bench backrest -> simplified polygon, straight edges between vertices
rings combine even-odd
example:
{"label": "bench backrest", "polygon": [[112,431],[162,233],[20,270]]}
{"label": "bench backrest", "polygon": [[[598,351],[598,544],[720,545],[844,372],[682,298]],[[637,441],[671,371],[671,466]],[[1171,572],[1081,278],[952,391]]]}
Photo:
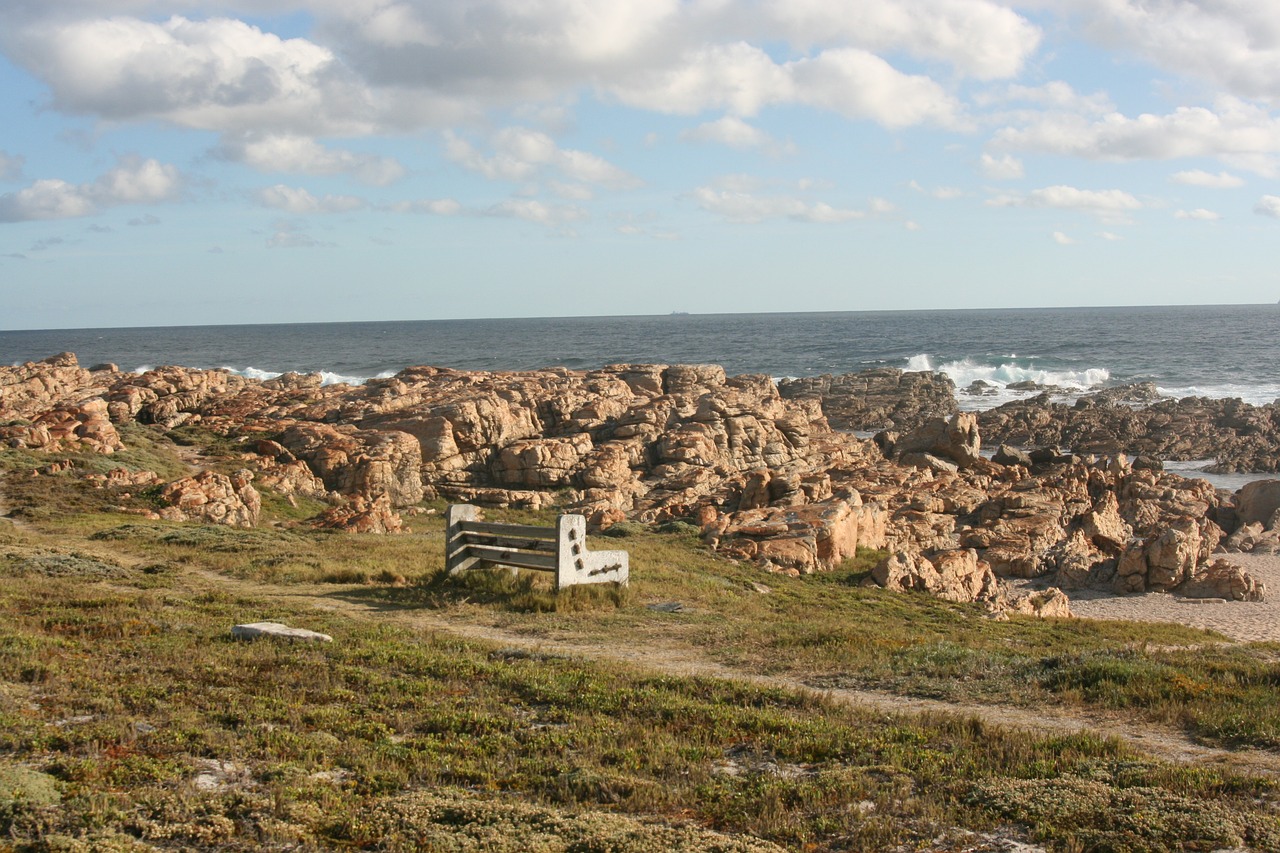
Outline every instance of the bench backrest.
{"label": "bench backrest", "polygon": [[446,515],[446,568],[451,575],[482,564],[493,564],[555,573],[555,588],[587,583],[616,582],[626,585],[629,580],[629,557],[626,551],[589,551],[586,546],[586,520],[581,514],[560,514],[555,528],[484,522],[478,507],[465,504],[449,505]]}

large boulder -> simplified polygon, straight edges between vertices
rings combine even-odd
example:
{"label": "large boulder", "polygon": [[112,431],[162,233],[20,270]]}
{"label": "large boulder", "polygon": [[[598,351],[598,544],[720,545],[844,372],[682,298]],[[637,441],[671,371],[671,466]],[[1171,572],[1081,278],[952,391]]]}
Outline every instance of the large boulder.
{"label": "large boulder", "polygon": [[168,505],[158,513],[163,518],[174,521],[194,521],[244,528],[256,527],[262,510],[260,496],[251,484],[254,475],[247,470],[241,470],[231,477],[212,471],[206,471],[168,483],[160,490],[160,499]]}
{"label": "large boulder", "polygon": [[1266,530],[1274,527],[1274,521],[1277,511],[1280,507],[1280,480],[1270,479],[1248,483],[1236,493],[1236,513],[1240,524],[1261,523]]}
{"label": "large boulder", "polygon": [[899,438],[894,445],[894,453],[900,458],[919,453],[950,460],[961,468],[970,468],[980,460],[981,441],[976,416],[972,413],[959,413],[946,420],[939,418],[931,419],[915,430]]}

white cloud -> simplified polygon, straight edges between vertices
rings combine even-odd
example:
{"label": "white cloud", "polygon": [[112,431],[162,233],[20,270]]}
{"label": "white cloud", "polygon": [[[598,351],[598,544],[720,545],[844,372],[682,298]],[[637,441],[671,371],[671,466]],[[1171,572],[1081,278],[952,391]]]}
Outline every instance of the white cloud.
{"label": "white cloud", "polygon": [[551,137],[541,132],[521,127],[509,127],[498,132],[492,139],[494,153],[488,157],[466,140],[451,132],[445,133],[445,154],[452,161],[491,180],[526,181],[533,179],[546,170],[554,170],[573,181],[616,190],[634,189],[642,184],[639,179],[596,155],[578,150],[559,148]]}
{"label": "white cloud", "polygon": [[692,115],[711,110],[724,110],[737,117],[752,116],[768,105],[801,104],[839,113],[850,118],[869,119],[891,128],[927,123],[950,126],[960,123],[961,106],[944,88],[926,76],[904,74],[876,55],[854,48],[833,48],[808,58],[777,64],[763,49],[743,42],[699,48],[684,56],[679,65],[646,70],[608,88],[622,103],[659,112]]}
{"label": "white cloud", "polygon": [[767,133],[735,116],[726,116],[714,121],[704,123],[695,128],[683,132],[680,136],[682,140],[696,142],[718,143],[740,150],[758,149],[771,154],[779,154],[792,150],[792,146],[781,144]]}
{"label": "white cloud", "polygon": [[278,220],[273,225],[273,232],[267,239],[266,244],[268,248],[331,248],[335,246],[334,242],[315,240],[304,228],[300,223],[287,220]]}
{"label": "white cloud", "polygon": [[327,195],[318,198],[304,188],[294,188],[281,184],[260,190],[257,195],[259,202],[265,206],[297,214],[348,212],[365,208],[366,202],[358,197]]}
{"label": "white cloud", "polygon": [[1174,173],[1171,178],[1175,183],[1206,188],[1237,188],[1244,185],[1244,180],[1225,171],[1214,174],[1201,170],[1190,170]]}
{"label": "white cloud", "polygon": [[1142,202],[1131,194],[1120,190],[1084,190],[1062,184],[1035,190],[1028,194],[1005,194],[996,196],[986,201],[989,206],[1061,209],[1093,214],[1109,221],[1127,221],[1127,213],[1143,208]]}
{"label": "white cloud", "polygon": [[1180,209],[1174,212],[1174,217],[1178,219],[1204,221],[1216,221],[1222,218],[1219,213],[1203,208],[1195,208],[1197,209],[1187,210]]}
{"label": "white cloud", "polygon": [[42,179],[36,181],[30,186],[16,192],[0,195],[0,222],[60,219],[87,216],[95,211],[96,206],[83,185],[77,186],[58,179]]}
{"label": "white cloud", "polygon": [[402,178],[406,170],[396,159],[338,149],[327,148],[310,138],[285,134],[245,134],[224,140],[217,150],[219,156],[244,163],[259,171],[319,175],[350,174],[364,183],[377,186],[386,186]]}
{"label": "white cloud", "polygon": [[1052,238],[1057,244],[1065,246],[1074,244],[1077,241],[1060,231],[1054,231],[1051,236]]}
{"label": "white cloud", "polygon": [[1104,232],[1099,232],[1097,236],[1101,239],[1111,242],[1119,241],[1123,239],[1121,236],[1113,232],[1103,231]]}
{"label": "white cloud", "polygon": [[443,199],[427,199],[394,203],[387,208],[393,212],[437,215],[444,216],[452,216],[461,213],[463,209],[461,204],[455,200],[450,198]]}
{"label": "white cloud", "polygon": [[1142,114],[1133,119],[1115,112],[1095,121],[1076,114],[1046,114],[1022,127],[1005,127],[995,134],[992,145],[1000,149],[1038,151],[1093,159],[1118,161],[1144,159],[1156,160],[1206,156],[1217,157],[1262,174],[1275,171],[1274,157],[1280,152],[1280,120],[1261,107],[1232,98],[1219,98],[1213,110],[1202,107],[1181,107],[1166,115]]}
{"label": "white cloud", "polygon": [[587,219],[587,212],[580,207],[569,205],[550,205],[535,199],[510,199],[491,207],[485,211],[487,215],[498,217],[515,218],[545,226],[561,226],[570,222]]}
{"label": "white cloud", "polygon": [[829,44],[836,39],[876,52],[904,51],[918,58],[947,61],[964,73],[983,79],[1015,76],[1040,43],[1040,32],[1035,26],[1004,5],[984,0],[888,0],[841,4],[815,0],[790,0],[767,5],[771,32],[785,34],[800,45]]}
{"label": "white cloud", "polygon": [[94,114],[113,121],[161,119],[181,126],[219,131],[262,129],[356,134],[370,131],[378,122],[372,92],[338,61],[331,49],[303,39],[283,39],[238,20],[214,17],[198,22],[177,15],[159,23],[128,17],[70,20],[51,15],[49,19],[10,26],[3,39],[12,57],[50,85],[55,105],[66,112]]}
{"label": "white cloud", "polygon": [[973,101],[981,106],[1021,102],[1030,103],[1052,111],[1091,115],[1104,115],[1115,111],[1114,102],[1104,93],[1095,93],[1091,95],[1081,95],[1069,84],[1063,81],[1054,81],[1035,87],[1016,84],[977,94]]}
{"label": "white cloud", "polygon": [[808,202],[799,198],[787,196],[759,196],[749,192],[725,190],[705,186],[695,189],[691,195],[699,207],[733,222],[744,223],[757,223],[770,219],[787,218],[795,221],[814,223],[841,223],[868,217],[867,211],[837,208],[823,202]]}
{"label": "white cloud", "polygon": [[1280,196],[1272,195],[1263,195],[1254,208],[1254,213],[1274,218],[1280,218]]}
{"label": "white cloud", "polygon": [[19,191],[0,195],[0,222],[75,218],[93,214],[102,207],[126,204],[156,203],[176,198],[181,188],[181,176],[177,168],[151,159],[144,160],[134,157],[124,157],[115,168],[110,170],[91,183],[73,184],[57,179],[42,179]]}
{"label": "white cloud", "polygon": [[1049,0],[1049,4],[1080,23],[1080,31],[1112,50],[1136,54],[1177,75],[1195,75],[1242,97],[1280,100],[1280,6],[1266,0],[1078,0]]}
{"label": "white cloud", "polygon": [[929,195],[939,200],[952,200],[964,196],[964,192],[961,188],[946,186],[939,186],[931,190],[927,189],[916,181],[912,179],[907,186],[917,192]]}
{"label": "white cloud", "polygon": [[1002,156],[998,158],[984,152],[981,156],[979,165],[981,172],[985,177],[995,180],[1010,180],[1024,177],[1024,167],[1022,161],[1008,154]]}

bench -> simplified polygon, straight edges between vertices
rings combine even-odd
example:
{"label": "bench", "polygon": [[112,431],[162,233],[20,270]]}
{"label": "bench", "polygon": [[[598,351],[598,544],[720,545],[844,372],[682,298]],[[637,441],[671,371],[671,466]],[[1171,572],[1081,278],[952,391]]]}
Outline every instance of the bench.
{"label": "bench", "polygon": [[586,546],[586,521],[583,515],[561,514],[555,527],[491,523],[482,521],[479,508],[465,504],[450,504],[446,513],[446,569],[451,576],[482,564],[498,565],[554,573],[556,590],[572,585],[611,582],[627,585],[629,578],[629,555],[623,550],[590,552]]}

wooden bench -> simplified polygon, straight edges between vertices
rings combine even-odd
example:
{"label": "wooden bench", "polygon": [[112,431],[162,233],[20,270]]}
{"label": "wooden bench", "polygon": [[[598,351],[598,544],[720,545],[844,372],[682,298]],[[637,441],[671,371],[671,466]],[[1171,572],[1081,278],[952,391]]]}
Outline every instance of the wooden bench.
{"label": "wooden bench", "polygon": [[465,504],[451,504],[446,511],[446,569],[451,576],[482,564],[499,565],[554,573],[556,590],[572,585],[611,582],[627,585],[629,578],[629,555],[620,550],[589,552],[586,546],[586,521],[583,515],[561,514],[555,527],[491,523],[482,521],[479,508]]}

